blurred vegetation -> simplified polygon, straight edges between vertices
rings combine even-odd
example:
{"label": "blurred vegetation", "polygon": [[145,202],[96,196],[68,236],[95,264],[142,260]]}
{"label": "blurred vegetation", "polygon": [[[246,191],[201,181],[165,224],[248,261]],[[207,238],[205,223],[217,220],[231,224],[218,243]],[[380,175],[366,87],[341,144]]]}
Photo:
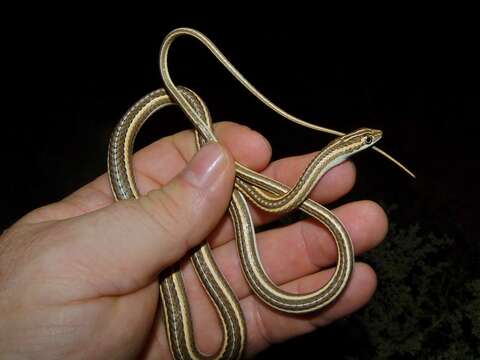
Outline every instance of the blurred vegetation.
{"label": "blurred vegetation", "polygon": [[469,264],[468,253],[459,252],[455,240],[446,235],[437,235],[416,224],[404,229],[392,224],[386,240],[377,248],[367,254],[364,259],[375,268],[379,277],[378,291],[368,306],[356,315],[365,325],[371,342],[372,358],[379,359],[411,358],[418,359],[480,359],[480,278],[473,278],[468,270]]}

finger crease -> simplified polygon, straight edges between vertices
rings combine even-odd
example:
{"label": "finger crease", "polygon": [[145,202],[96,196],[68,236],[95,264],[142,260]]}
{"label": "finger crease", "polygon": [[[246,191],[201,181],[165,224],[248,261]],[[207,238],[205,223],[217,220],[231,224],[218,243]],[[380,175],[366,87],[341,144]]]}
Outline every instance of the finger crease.
{"label": "finger crease", "polygon": [[261,337],[265,342],[268,346],[272,345],[274,342],[266,327],[265,321],[261,313],[261,311],[260,306],[256,305],[254,305],[255,310],[254,311],[254,315],[256,326],[257,324],[258,331]]}

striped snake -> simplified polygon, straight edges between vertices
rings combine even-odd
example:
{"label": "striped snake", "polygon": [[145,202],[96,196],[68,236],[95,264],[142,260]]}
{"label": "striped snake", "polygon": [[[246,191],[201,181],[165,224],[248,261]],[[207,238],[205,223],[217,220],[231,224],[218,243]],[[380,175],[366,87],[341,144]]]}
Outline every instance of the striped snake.
{"label": "striped snake", "polygon": [[[321,309],[336,299],[347,285],[354,264],[354,252],[350,237],[341,221],[328,209],[308,198],[315,185],[327,171],[356,153],[371,147],[382,154],[413,176],[411,172],[396,160],[374,145],[382,136],[381,131],[363,128],[348,134],[308,123],[289,114],[271,102],[242,76],[207,37],[194,29],[180,28],[168,34],[163,42],[160,53],[160,71],[165,87],[150,93],[133,105],[122,118],[111,135],[108,156],[108,170],[112,191],[116,201],[139,197],[131,161],[135,137],[146,120],[155,112],[169,105],[178,105],[194,125],[197,150],[206,143],[216,141],[209,112],[201,98],[192,90],[174,85],[169,73],[167,59],[171,44],[178,36],[190,35],[203,43],[237,80],[264,104],[288,120],[309,128],[339,136],[331,142],[314,157],[294,187],[290,188],[279,182],[266,177],[236,162],[236,178],[229,209],[234,226],[234,232],[244,275],[253,292],[270,307],[289,313],[306,313]],[[337,245],[338,258],[335,272],[328,282],[318,290],[305,294],[288,293],[272,282],[262,265],[255,238],[255,230],[246,199],[267,212],[285,213],[297,208],[316,219],[330,231]],[[207,242],[192,251],[190,259],[199,278],[216,309],[221,323],[223,338],[220,349],[213,355],[205,355],[198,350],[195,344],[190,311],[179,266],[175,265],[161,274],[160,289],[170,350],[174,359],[238,359],[243,355],[246,339],[246,326],[239,302],[215,263]]]}

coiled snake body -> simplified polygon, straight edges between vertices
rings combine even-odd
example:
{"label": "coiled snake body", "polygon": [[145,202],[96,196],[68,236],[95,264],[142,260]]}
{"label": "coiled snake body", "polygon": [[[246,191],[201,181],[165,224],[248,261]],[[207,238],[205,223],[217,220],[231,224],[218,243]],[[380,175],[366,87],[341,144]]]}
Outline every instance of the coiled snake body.
{"label": "coiled snake body", "polygon": [[[186,28],[179,28],[167,35],[162,46],[160,56],[160,70],[166,89],[159,89],[147,95],[130,108],[113,131],[109,145],[108,166],[111,187],[116,200],[138,198],[131,158],[134,140],[140,128],[153,113],[169,105],[179,105],[195,127],[197,149],[207,142],[217,141],[212,128],[212,122],[208,109],[200,97],[191,90],[174,85],[169,75],[167,61],[169,46],[178,36],[189,35],[199,39],[235,77],[251,92],[273,110],[289,120],[319,131],[332,133],[340,136],[327,145],[311,162],[295,186],[290,188],[236,163],[236,179],[229,210],[234,226],[235,236],[244,275],[255,294],[267,304],[281,311],[292,313],[304,313],[319,310],[334,301],[343,290],[348,282],[354,264],[354,253],[352,243],[348,234],[340,220],[328,209],[308,198],[315,185],[328,170],[358,152],[373,146],[382,136],[381,130],[360,129],[346,135],[340,132],[308,123],[289,114],[272,103],[249,83],[230,63],[208,38],[197,31]],[[254,228],[246,198],[265,211],[285,213],[297,208],[321,222],[331,233],[336,243],[338,254],[336,270],[330,280],[318,290],[307,294],[294,294],[286,292],[272,282],[263,267],[256,244]],[[166,327],[172,356],[177,359],[237,359],[241,357],[245,346],[246,336],[245,323],[239,303],[214,261],[209,245],[205,243],[197,248],[190,257],[196,271],[220,318],[223,334],[222,344],[217,353],[211,356],[200,353],[195,345],[188,302],[178,266],[174,266],[161,276],[160,287]],[[408,172],[406,168],[381,150],[374,148]]]}

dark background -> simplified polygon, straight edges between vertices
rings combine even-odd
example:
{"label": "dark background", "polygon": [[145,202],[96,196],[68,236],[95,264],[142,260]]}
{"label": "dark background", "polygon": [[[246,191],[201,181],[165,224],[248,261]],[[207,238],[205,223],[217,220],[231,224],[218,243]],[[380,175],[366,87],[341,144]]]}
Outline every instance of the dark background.
{"label": "dark background", "polygon": [[[418,30],[411,28],[407,22],[392,28],[376,27],[306,24],[302,21],[253,24],[246,20],[249,26],[228,25],[182,18],[131,24],[126,16],[104,20],[67,16],[18,20],[6,33],[4,75],[9,95],[5,97],[1,149],[3,156],[0,228],[5,228],[31,209],[60,199],[105,171],[108,137],[115,124],[130,105],[148,92],[162,86],[157,65],[158,52],[163,36],[177,26],[191,26],[204,32],[257,88],[286,110],[308,121],[343,131],[364,127],[380,128],[385,132],[380,146],[408,166],[418,176],[415,181],[373,151],[356,156],[358,181],[351,195],[341,201],[366,198],[381,202],[386,207],[397,206],[391,221],[402,226],[418,222],[435,233],[449,235],[456,240],[451,255],[463,260],[458,265],[473,278],[478,278],[480,271],[479,229],[476,223],[478,193],[477,188],[480,103],[478,84],[479,77],[476,30],[466,22],[460,28],[447,21]],[[195,40],[182,38],[174,45],[171,56],[171,71],[176,82],[194,89],[207,103],[216,121],[229,120],[245,124],[263,133],[272,143],[275,158],[319,150],[332,136],[303,129],[274,115],[249,94]],[[177,109],[169,109],[154,118],[146,125],[137,142],[139,148],[160,137],[191,126]],[[281,346],[282,351],[311,351],[319,346],[328,350],[331,358],[344,358],[327,327],[301,341]],[[336,334],[349,337],[350,332],[337,325]],[[273,350],[265,359],[279,355]]]}

